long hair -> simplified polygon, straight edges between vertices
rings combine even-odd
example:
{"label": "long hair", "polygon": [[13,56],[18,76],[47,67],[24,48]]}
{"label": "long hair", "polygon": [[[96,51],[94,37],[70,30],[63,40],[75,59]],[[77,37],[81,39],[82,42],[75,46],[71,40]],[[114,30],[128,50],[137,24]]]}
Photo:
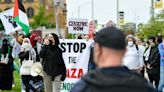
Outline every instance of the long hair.
{"label": "long hair", "polygon": [[55,42],[55,46],[58,46],[60,44],[59,39],[57,35],[53,33],[50,34],[54,37]]}

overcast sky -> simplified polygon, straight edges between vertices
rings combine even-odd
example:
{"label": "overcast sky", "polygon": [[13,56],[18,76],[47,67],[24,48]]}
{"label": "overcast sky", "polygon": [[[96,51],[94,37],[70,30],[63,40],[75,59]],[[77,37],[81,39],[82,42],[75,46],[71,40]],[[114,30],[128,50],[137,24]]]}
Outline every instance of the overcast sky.
{"label": "overcast sky", "polygon": [[[119,10],[125,12],[125,22],[130,22],[145,23],[149,20],[150,16],[150,12],[151,0],[119,0]],[[116,13],[116,6],[117,0],[94,0],[94,19],[98,20],[98,21],[99,24],[103,24],[110,20],[113,20],[115,23],[117,18]],[[90,2],[93,0],[67,0],[68,18],[78,18],[78,7],[80,7],[80,18],[85,18],[91,20],[92,13],[91,10],[92,10],[91,7],[92,3]]]}

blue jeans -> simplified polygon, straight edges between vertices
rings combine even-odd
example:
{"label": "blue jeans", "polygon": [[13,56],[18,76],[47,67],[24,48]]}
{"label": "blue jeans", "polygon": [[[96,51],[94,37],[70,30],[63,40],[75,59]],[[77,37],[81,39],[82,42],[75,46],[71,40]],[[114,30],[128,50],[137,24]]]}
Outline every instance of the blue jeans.
{"label": "blue jeans", "polygon": [[160,66],[160,79],[158,88],[158,92],[163,92],[164,86],[164,66]]}

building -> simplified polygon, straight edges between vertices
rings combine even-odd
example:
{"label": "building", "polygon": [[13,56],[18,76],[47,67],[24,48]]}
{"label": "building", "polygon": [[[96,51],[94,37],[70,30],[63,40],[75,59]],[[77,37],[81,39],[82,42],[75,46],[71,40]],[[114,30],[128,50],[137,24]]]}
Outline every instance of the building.
{"label": "building", "polygon": [[[57,22],[55,21],[55,17],[54,11],[55,13],[54,3],[53,5],[53,0],[23,0],[23,4],[25,8],[26,12],[30,22],[34,21],[33,20],[33,16],[37,14],[39,10],[39,8],[41,4],[45,5],[46,11],[48,11],[47,14],[50,13],[54,14],[54,15],[52,18],[50,18],[49,22],[53,23]],[[66,0],[60,0],[60,3],[58,3],[57,10],[58,10],[59,22],[59,28],[65,29],[66,27],[67,15],[66,4]],[[13,7],[14,5],[15,0],[0,0],[0,11],[4,11]]]}

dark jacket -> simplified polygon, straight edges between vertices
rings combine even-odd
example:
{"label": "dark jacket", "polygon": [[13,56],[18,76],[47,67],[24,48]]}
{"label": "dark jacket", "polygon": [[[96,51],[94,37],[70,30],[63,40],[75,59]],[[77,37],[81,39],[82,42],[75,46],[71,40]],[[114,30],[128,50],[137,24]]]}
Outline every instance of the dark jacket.
{"label": "dark jacket", "polygon": [[143,77],[135,73],[132,73],[128,68],[124,67],[112,67],[114,68],[97,69],[95,71],[91,72],[83,77],[79,83],[75,84],[71,92],[156,92],[154,88],[150,85],[148,83]]}
{"label": "dark jacket", "polygon": [[21,65],[23,60],[28,60],[29,58],[29,51],[25,51],[27,52],[21,52],[20,51],[19,56],[20,59]]}
{"label": "dark jacket", "polygon": [[40,57],[43,58],[43,63],[42,61],[44,71],[49,75],[53,77],[60,75],[62,75],[61,81],[62,80],[63,82],[66,77],[66,69],[64,61],[62,56],[62,52],[60,48],[57,46],[50,46],[50,45],[48,46],[44,45],[41,50],[40,53]]}
{"label": "dark jacket", "polygon": [[151,47],[149,59],[147,64],[150,64],[150,67],[153,67],[150,69],[147,68],[147,72],[150,74],[159,74],[160,72],[160,55],[158,49],[158,45],[157,45],[153,47]]}

